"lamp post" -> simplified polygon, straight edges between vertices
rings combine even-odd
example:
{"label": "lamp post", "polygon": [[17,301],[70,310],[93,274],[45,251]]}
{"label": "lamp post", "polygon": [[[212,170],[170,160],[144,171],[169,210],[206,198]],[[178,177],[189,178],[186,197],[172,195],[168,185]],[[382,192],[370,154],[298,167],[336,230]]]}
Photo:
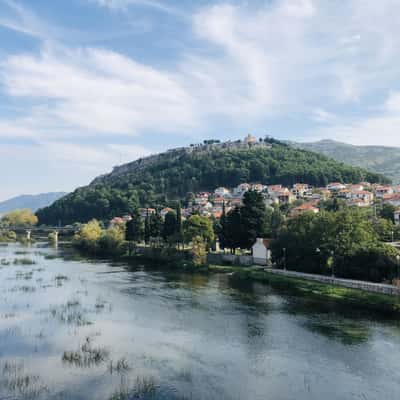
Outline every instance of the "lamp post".
{"label": "lamp post", "polygon": [[284,270],[286,270],[286,248],[283,248],[284,263]]}
{"label": "lamp post", "polygon": [[332,249],[330,253],[331,254],[332,260],[332,276],[334,279],[335,275],[335,270],[334,272],[335,263],[334,252]]}
{"label": "lamp post", "polygon": [[391,234],[391,240],[392,238],[391,243],[394,243],[394,232],[392,229]]}
{"label": "lamp post", "polygon": [[400,254],[398,254],[396,255],[397,265],[397,285],[399,285],[400,273],[399,275],[400,265]]}

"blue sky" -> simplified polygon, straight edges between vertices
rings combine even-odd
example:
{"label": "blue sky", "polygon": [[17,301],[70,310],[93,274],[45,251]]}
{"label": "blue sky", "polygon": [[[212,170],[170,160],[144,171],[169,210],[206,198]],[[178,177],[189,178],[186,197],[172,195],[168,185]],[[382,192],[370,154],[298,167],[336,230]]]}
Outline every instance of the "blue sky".
{"label": "blue sky", "polygon": [[242,137],[249,132],[261,137],[268,134],[278,138],[305,141],[330,138],[357,144],[375,144],[400,146],[400,25],[398,19],[400,4],[399,0],[259,0],[245,1],[169,0],[0,0],[0,171],[0,200],[17,194],[64,190],[69,191],[86,184],[97,175],[107,172],[115,165],[170,148],[213,138],[224,140]]}

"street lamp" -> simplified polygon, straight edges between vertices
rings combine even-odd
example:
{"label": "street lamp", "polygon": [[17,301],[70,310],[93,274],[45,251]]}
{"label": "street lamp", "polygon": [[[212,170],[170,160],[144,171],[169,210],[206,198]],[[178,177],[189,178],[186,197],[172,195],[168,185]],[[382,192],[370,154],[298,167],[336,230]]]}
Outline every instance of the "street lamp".
{"label": "street lamp", "polygon": [[332,249],[330,253],[331,254],[332,260],[332,275],[333,279],[335,277],[335,273],[334,269],[335,265],[334,252]]}
{"label": "street lamp", "polygon": [[399,281],[400,277],[399,273],[400,267],[400,254],[398,254],[396,255],[397,265],[397,285],[399,285]]}
{"label": "street lamp", "polygon": [[391,234],[392,241],[390,242],[394,243],[394,232],[392,229]]}

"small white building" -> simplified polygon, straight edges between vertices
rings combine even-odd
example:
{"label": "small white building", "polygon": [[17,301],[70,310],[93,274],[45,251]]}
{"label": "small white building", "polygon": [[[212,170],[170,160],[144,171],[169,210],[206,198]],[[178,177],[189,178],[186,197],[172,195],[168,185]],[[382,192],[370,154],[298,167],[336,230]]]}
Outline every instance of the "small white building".
{"label": "small white building", "polygon": [[218,197],[225,197],[230,195],[231,194],[230,190],[224,187],[219,187],[214,190],[214,195]]}
{"label": "small white building", "polygon": [[263,265],[268,265],[270,262],[271,257],[270,246],[270,239],[258,238],[257,238],[255,243],[253,244],[252,249],[253,260],[254,264]]}

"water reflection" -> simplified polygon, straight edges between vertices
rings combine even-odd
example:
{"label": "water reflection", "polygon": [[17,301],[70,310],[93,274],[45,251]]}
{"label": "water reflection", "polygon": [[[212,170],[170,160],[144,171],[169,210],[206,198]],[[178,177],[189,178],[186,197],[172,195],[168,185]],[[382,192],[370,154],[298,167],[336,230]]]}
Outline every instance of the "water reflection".
{"label": "water reflection", "polygon": [[[0,247],[0,398],[75,399],[270,399],[396,399],[400,386],[398,362],[400,354],[400,334],[399,323],[347,309],[333,302],[323,303],[288,292],[280,292],[266,285],[249,282],[234,282],[226,275],[183,274],[176,271],[163,271],[120,263],[86,260],[70,251],[57,250],[38,244],[29,248],[13,245]],[[15,259],[30,259],[32,263],[18,261],[14,264]]]}

